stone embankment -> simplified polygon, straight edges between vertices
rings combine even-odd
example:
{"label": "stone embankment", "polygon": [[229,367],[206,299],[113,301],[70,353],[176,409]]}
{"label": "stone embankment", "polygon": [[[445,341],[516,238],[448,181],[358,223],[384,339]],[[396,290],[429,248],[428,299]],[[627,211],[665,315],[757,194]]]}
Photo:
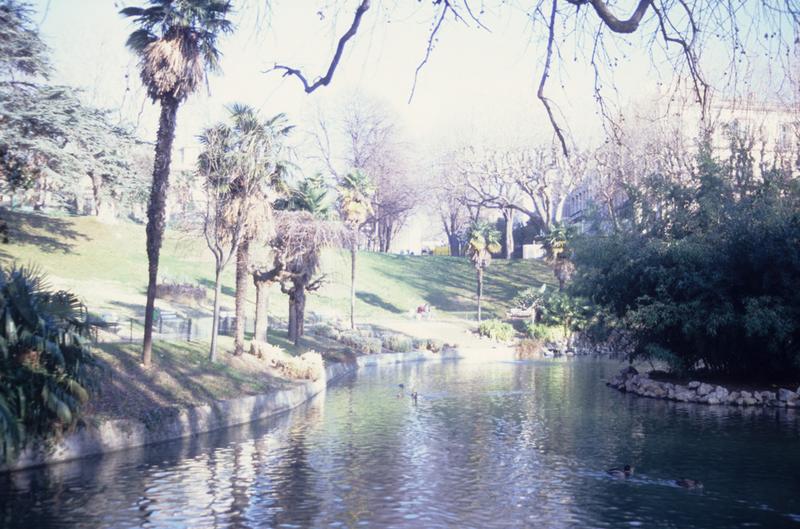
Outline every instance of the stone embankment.
{"label": "stone embankment", "polygon": [[696,381],[692,381],[685,385],[651,379],[647,373],[639,373],[634,367],[627,367],[606,384],[618,390],[646,397],[683,402],[745,406],[800,408],[800,387],[795,391],[788,389],[782,388],[777,391],[736,391],[720,386]]}

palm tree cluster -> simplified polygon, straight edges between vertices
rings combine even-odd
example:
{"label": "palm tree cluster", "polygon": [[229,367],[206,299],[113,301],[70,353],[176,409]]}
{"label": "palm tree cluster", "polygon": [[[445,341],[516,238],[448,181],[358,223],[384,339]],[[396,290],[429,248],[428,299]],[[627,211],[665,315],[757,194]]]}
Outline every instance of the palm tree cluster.
{"label": "palm tree cluster", "polygon": [[207,244],[215,259],[215,293],[210,358],[215,359],[222,272],[232,257],[236,255],[237,265],[235,353],[240,354],[244,351],[244,312],[247,281],[249,274],[249,243],[264,237],[270,228],[271,203],[275,198],[275,193],[281,189],[285,163],[282,159],[283,142],[292,129],[283,113],[262,121],[255,109],[244,105],[234,105],[230,110],[230,122],[222,122],[206,129],[200,136],[202,151],[198,160],[198,173],[203,180],[206,199],[203,232]]}

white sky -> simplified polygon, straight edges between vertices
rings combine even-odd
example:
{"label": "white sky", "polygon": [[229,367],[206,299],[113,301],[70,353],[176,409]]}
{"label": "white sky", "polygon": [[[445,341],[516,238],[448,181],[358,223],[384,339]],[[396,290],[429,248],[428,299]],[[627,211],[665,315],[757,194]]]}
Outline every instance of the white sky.
{"label": "white sky", "polygon": [[[261,73],[276,62],[301,67],[309,78],[324,72],[339,34],[349,24],[353,8],[348,4],[340,13],[335,28],[331,23],[337,13],[326,9],[324,21],[317,14],[320,2],[308,0],[274,1],[271,13],[266,13],[264,0],[249,0],[249,4],[234,15],[238,32],[221,40],[224,74],[210,77],[210,95],[204,91],[192,97],[179,113],[178,144],[190,143],[201,127],[224,116],[223,106],[236,101],[254,105],[267,114],[286,111],[294,121],[302,122],[316,105],[330,109],[355,91],[386,102],[401,119],[403,127],[421,141],[435,141],[475,129],[491,129],[495,135],[514,134],[523,127],[549,138],[552,134],[535,94],[543,53],[542,42],[530,42],[532,34],[523,15],[507,8],[501,16],[485,15],[492,34],[448,20],[429,64],[423,69],[414,100],[407,104],[416,66],[423,57],[434,11],[429,2],[408,2],[409,9],[393,9],[395,15],[388,24],[387,10],[377,6],[366,13],[360,33],[352,40],[331,85],[307,96],[296,79]],[[138,5],[143,2],[114,2],[107,0],[35,0],[42,33],[54,51],[54,60],[58,73],[55,81],[86,88],[88,100],[99,106],[119,109],[126,120],[139,123],[139,132],[146,138],[154,135],[158,110],[147,101],[140,121],[136,119],[144,100],[133,56],[123,46],[132,25],[116,13],[124,5]],[[550,89],[575,133],[599,135],[600,125],[593,99],[590,71],[582,62],[564,58],[570,69],[563,69],[566,90],[560,90],[558,77],[551,80]],[[654,85],[645,54],[634,54],[616,74],[622,88]]]}
{"label": "white sky", "polygon": [[[176,146],[191,145],[201,128],[225,117],[224,106],[237,101],[253,105],[267,115],[285,111],[301,130],[311,121],[318,107],[330,114],[356,92],[386,103],[409,138],[424,147],[446,144],[464,138],[508,138],[517,143],[521,136],[549,142],[553,131],[535,94],[544,56],[543,27],[533,32],[524,13],[506,2],[500,13],[485,12],[482,19],[491,33],[447,19],[429,63],[422,71],[413,102],[407,103],[415,69],[424,54],[435,11],[430,0],[373,0],[374,6],[365,14],[359,34],[351,41],[331,84],[307,96],[297,79],[262,73],[276,62],[301,68],[309,79],[324,73],[338,37],[350,23],[356,0],[240,0],[233,18],[238,31],[221,39],[223,75],[211,75],[208,89],[191,97],[179,110]],[[117,13],[124,5],[145,5],[146,0],[33,0],[42,34],[53,50],[57,74],[54,81],[85,88],[89,103],[118,111],[121,120],[137,124],[140,137],[154,139],[159,109],[147,101],[140,85],[135,59],[123,44],[133,25]],[[593,95],[593,73],[585,58],[590,42],[579,42],[578,53],[565,43],[547,90],[563,114],[562,122],[578,141],[594,143],[602,138],[601,120]],[[610,54],[621,59],[613,74],[619,92],[607,88],[604,94],[624,105],[657,94],[660,81],[668,84],[673,70],[665,63],[656,67],[637,37],[610,50]],[[706,63],[713,72],[725,70],[713,54]],[[622,1],[621,13],[634,1]],[[328,6],[343,4],[338,13],[333,8]]]}

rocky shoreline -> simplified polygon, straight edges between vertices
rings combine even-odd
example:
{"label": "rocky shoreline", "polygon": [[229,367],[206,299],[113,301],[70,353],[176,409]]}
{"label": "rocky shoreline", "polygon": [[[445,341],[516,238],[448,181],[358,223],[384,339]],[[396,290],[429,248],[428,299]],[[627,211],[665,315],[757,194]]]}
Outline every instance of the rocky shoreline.
{"label": "rocky shoreline", "polygon": [[667,400],[717,405],[754,406],[786,408],[800,408],[800,387],[795,391],[789,389],[781,388],[776,391],[739,391],[731,390],[720,385],[709,384],[697,381],[692,381],[685,385],[676,384],[651,379],[648,373],[640,373],[630,365],[624,369],[611,380],[606,382],[608,386],[623,392],[631,393],[645,397]]}

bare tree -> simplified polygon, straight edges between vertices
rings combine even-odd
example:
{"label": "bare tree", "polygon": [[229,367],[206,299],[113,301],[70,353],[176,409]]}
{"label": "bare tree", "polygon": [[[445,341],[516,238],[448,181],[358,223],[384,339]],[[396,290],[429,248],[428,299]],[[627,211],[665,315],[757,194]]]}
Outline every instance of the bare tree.
{"label": "bare tree", "polygon": [[409,162],[409,145],[402,140],[393,120],[387,111],[377,102],[354,98],[344,106],[339,119],[320,117],[317,128],[313,135],[319,159],[328,171],[340,181],[347,173],[361,172],[370,179],[372,192],[368,198],[373,210],[361,226],[371,247],[382,252],[389,251],[393,239],[406,222],[419,200],[419,189]]}
{"label": "bare tree", "polygon": [[[739,70],[749,57],[758,55],[779,61],[786,67],[789,53],[800,35],[800,0],[735,0],[724,2],[705,0],[690,2],[683,0],[638,0],[626,8],[606,0],[534,0],[522,5],[516,2],[461,0],[430,0],[432,24],[422,57],[413,77],[412,97],[422,70],[430,58],[441,31],[449,20],[488,31],[490,14],[512,10],[527,18],[535,39],[542,43],[536,97],[545,109],[563,155],[570,158],[571,150],[557,106],[548,93],[548,82],[559,61],[568,56],[583,60],[595,70],[595,82],[585,88],[593,93],[607,122],[616,128],[604,94],[607,89],[604,71],[612,71],[626,48],[647,49],[655,66],[667,61],[675,75],[674,87],[688,84],[703,115],[708,107],[710,85],[702,71],[702,51],[708,48],[728,51],[729,73],[725,82],[735,87],[740,81]],[[365,16],[390,18],[399,6],[393,2],[373,10],[371,0],[361,0],[354,11],[352,22],[340,38],[324,75],[311,82],[299,68],[276,64],[273,69],[300,81],[307,94],[330,83],[348,44],[352,44]],[[561,46],[572,45],[576,53],[562,53]],[[332,2],[325,7],[340,6],[341,2]]]}

